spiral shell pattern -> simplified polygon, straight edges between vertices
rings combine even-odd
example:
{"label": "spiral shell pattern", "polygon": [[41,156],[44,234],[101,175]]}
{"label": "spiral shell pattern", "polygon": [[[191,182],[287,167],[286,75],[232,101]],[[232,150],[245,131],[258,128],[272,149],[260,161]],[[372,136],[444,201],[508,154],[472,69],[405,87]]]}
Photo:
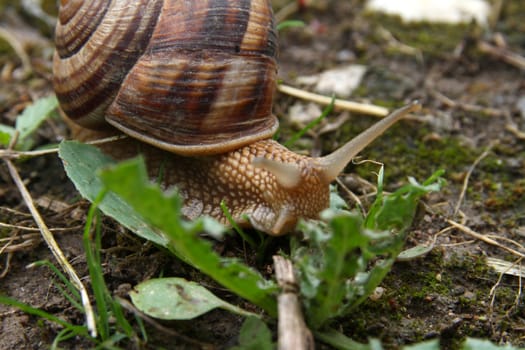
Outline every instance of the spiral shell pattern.
{"label": "spiral shell pattern", "polygon": [[105,121],[133,137],[169,151],[187,155],[212,154],[221,153],[272,135],[279,125],[271,112],[273,95],[276,82],[276,65],[277,41],[272,11],[268,0],[132,0],[62,0],[56,32],[56,51],[54,59],[54,87],[62,109],[69,118],[88,128],[100,128]]}

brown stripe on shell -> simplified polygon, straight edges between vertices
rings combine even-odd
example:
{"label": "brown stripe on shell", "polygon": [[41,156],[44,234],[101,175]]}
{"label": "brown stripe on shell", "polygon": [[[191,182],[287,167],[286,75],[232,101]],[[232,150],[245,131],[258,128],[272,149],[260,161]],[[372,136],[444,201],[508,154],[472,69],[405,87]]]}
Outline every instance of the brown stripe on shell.
{"label": "brown stripe on shell", "polygon": [[276,58],[277,54],[277,35],[271,6],[267,0],[261,1],[253,1],[251,5],[249,25],[243,38],[241,49],[242,54],[249,55],[267,55],[265,56]]}
{"label": "brown stripe on shell", "polygon": [[[264,14],[258,18],[267,18],[267,24],[257,24],[251,37],[268,46],[265,41],[270,35],[260,32],[272,30],[271,9],[264,9],[269,3],[265,0],[258,7],[252,4],[260,1],[237,1],[235,6],[224,0],[213,0],[206,2],[181,2],[165,1],[163,15],[152,36],[151,44],[124,81],[122,90],[108,110],[107,120],[121,130],[155,146],[186,154],[207,153],[219,153],[259,139],[270,137],[277,129],[277,121],[271,114],[272,95],[275,84],[276,66],[275,59],[265,55],[275,50],[265,48],[260,51],[253,49],[246,53],[241,49],[249,23],[254,11],[263,9]],[[221,147],[211,148],[220,143]]]}
{"label": "brown stripe on shell", "polygon": [[69,57],[77,53],[85,44],[100,24],[104,17],[110,5],[110,1],[71,1],[67,3],[66,8],[61,8],[55,36],[55,41],[57,52],[61,58]]}
{"label": "brown stripe on shell", "polygon": [[85,0],[64,0],[60,2],[60,9],[58,17],[59,24],[63,24],[68,22],[74,17],[85,2],[83,1]]}
{"label": "brown stripe on shell", "polygon": [[[130,8],[125,1],[120,4],[133,11],[132,15],[118,17],[127,21],[122,20],[114,23],[123,30],[113,30],[112,26],[105,29],[112,35],[103,35],[98,33],[92,36],[87,46],[98,48],[94,51],[85,51],[66,59],[61,59],[55,54],[54,68],[55,72],[54,77],[55,90],[62,108],[67,115],[78,123],[87,127],[95,127],[102,123],[104,111],[111,102],[118,90],[129,69],[134,65],[148,44],[162,6],[162,0],[138,5]],[[117,12],[123,8],[112,8],[108,14],[112,11]],[[102,21],[101,26],[107,25]],[[146,12],[149,16],[142,16]],[[112,20],[108,20],[109,26]]]}
{"label": "brown stripe on shell", "polygon": [[[124,86],[108,111],[108,121],[113,125],[131,135],[158,147],[186,154],[208,153],[219,153],[259,139],[270,137],[277,129],[277,121],[271,114],[271,97],[275,83],[275,73],[265,78],[269,84],[264,87],[266,95],[254,95],[253,90],[262,73],[276,70],[272,64],[269,70],[267,57],[248,61],[244,57],[235,59],[215,56],[218,60],[212,63],[199,60],[196,56],[174,59],[165,58],[160,65],[161,57],[143,57],[124,82]],[[217,149],[211,149],[214,144],[222,144]],[[239,107],[245,110],[240,112]]]}

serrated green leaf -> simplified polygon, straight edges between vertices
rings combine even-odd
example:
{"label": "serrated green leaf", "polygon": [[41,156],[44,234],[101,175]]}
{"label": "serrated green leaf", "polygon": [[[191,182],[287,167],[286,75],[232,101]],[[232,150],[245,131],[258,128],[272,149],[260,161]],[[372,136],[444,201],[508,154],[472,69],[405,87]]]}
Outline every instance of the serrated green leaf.
{"label": "serrated green leaf", "polygon": [[169,240],[167,247],[175,254],[235,293],[259,306],[272,315],[276,315],[276,303],[274,295],[277,291],[277,286],[273,282],[265,280],[259,273],[235,259],[221,257],[214,252],[209,242],[200,238],[197,234],[203,230],[203,224],[202,220],[191,222],[182,221],[180,215],[180,201],[176,193],[164,194],[158,185],[151,183],[148,178],[143,160],[139,159],[125,161],[109,169],[102,171],[100,175],[103,183],[109,190],[114,192],[125,200],[150,224],[164,233]]}
{"label": "serrated green leaf", "polygon": [[53,95],[38,100],[24,110],[21,115],[18,116],[16,120],[16,125],[15,129],[20,132],[17,144],[15,148],[21,150],[28,150],[33,146],[33,142],[30,137],[39,127],[44,120],[49,116],[51,112],[57,108],[58,104],[57,98]]}
{"label": "serrated green leaf", "polygon": [[272,342],[272,335],[266,324],[259,318],[250,317],[246,319],[241,328],[239,336],[239,345],[233,347],[229,350],[271,350],[275,348]]}
{"label": "serrated green leaf", "polygon": [[258,316],[241,309],[220,299],[205,288],[197,283],[188,281],[182,278],[174,278],[164,278],[152,279],[144,282],[135,287],[130,293],[133,304],[140,310],[146,314],[153,317],[166,320],[183,320],[192,319],[210,311],[216,308],[222,308],[244,316]]}
{"label": "serrated green leaf", "polygon": [[[67,174],[77,189],[83,197],[93,202],[99,194],[105,188],[96,173],[96,170],[115,164],[114,160],[105,155],[97,148],[74,141],[64,141],[59,146],[59,156],[62,160]],[[168,239],[148,225],[141,216],[119,197],[113,193],[107,193],[99,207],[102,212],[118,221],[124,226],[143,238],[163,246],[167,246]]]}
{"label": "serrated green leaf", "polygon": [[[418,200],[422,195],[438,188],[437,184],[438,178],[434,175],[433,182],[425,182],[422,186],[414,181],[390,195],[383,195],[380,191],[367,217],[363,219],[357,211],[352,212],[330,208],[321,213],[321,217],[329,223],[327,224],[316,221],[300,221],[299,228],[308,239],[309,246],[302,245],[296,241],[292,241],[292,257],[299,272],[301,292],[306,308],[307,323],[314,329],[319,329],[331,319],[335,317],[346,315],[369,296],[380,283],[389,271],[396,258],[402,249],[407,229],[411,224]],[[380,171],[379,180],[383,179]]]}

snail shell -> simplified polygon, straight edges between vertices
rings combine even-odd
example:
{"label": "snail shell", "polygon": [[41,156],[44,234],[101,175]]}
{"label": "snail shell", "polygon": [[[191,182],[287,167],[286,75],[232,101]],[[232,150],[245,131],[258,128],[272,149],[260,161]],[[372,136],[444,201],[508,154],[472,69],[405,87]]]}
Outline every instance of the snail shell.
{"label": "snail shell", "polygon": [[54,87],[62,109],[71,120],[85,127],[99,129],[107,122],[130,136],[163,149],[185,155],[222,153],[273,135],[278,127],[277,119],[271,112],[276,76],[277,39],[271,7],[268,0],[240,1],[121,0],[111,1],[62,0],[56,32],[56,53],[54,59]]}
{"label": "snail shell", "polygon": [[[58,24],[56,30],[56,53],[54,57],[54,87],[62,109],[69,118],[84,127],[97,130],[77,129],[74,133],[81,139],[91,139],[105,133],[107,123],[134,138],[104,147],[104,151],[120,159],[134,156],[140,150],[145,156],[151,178],[158,178],[161,173],[164,188],[177,187],[184,202],[181,213],[190,218],[209,215],[225,224],[229,223],[219,204],[224,200],[236,222],[277,236],[292,231],[300,217],[314,218],[329,205],[329,185],[355,155],[406,114],[419,108],[419,104],[413,104],[392,113],[332,153],[321,158],[312,158],[296,154],[270,139],[279,124],[271,112],[273,94],[276,81],[276,34],[269,0],[150,0],[92,0],[61,0]],[[213,155],[204,157],[187,157],[187,155]]]}

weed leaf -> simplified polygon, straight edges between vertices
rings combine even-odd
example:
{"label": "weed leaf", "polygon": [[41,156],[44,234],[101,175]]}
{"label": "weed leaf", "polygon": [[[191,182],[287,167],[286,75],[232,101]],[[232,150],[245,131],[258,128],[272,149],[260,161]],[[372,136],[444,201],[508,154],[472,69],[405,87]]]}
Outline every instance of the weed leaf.
{"label": "weed leaf", "polygon": [[32,148],[34,142],[31,136],[39,127],[44,120],[49,116],[51,112],[57,108],[58,104],[57,98],[53,95],[38,100],[23,111],[22,114],[17,117],[15,129],[20,132],[17,144],[15,148],[19,150],[28,150]]}
{"label": "weed leaf", "polygon": [[[75,186],[82,196],[92,202],[95,200],[104,187],[101,181],[97,175],[96,170],[115,164],[114,160],[105,155],[97,148],[74,141],[63,141],[59,146],[59,156],[62,160],[67,174]],[[124,226],[139,236],[162,246],[166,246],[168,241],[164,236],[145,223],[144,219],[125,202],[119,197],[112,193],[107,193],[99,207],[105,214],[113,218],[119,222]]]}
{"label": "weed leaf", "polygon": [[231,348],[230,350],[272,350],[276,348],[272,342],[272,335],[266,324],[262,320],[258,318],[252,317],[248,317],[243,324],[240,331],[239,338],[239,345]]}
{"label": "weed leaf", "polygon": [[208,290],[197,283],[188,281],[182,278],[174,278],[166,278],[152,279],[144,282],[135,287],[130,294],[132,301],[137,308],[148,315],[157,318],[167,320],[185,320],[197,317],[215,308],[222,308],[244,316],[256,316],[256,315],[243,310],[218,298]]}
{"label": "weed leaf", "polygon": [[414,181],[390,195],[385,195],[380,191],[366,218],[356,211],[349,211],[331,208],[324,211],[321,216],[328,224],[317,221],[300,221],[299,228],[307,238],[307,244],[293,240],[291,252],[294,263],[299,272],[301,292],[304,302],[307,322],[315,330],[320,329],[336,317],[346,315],[369,296],[390,270],[391,266],[402,249],[407,229],[411,224],[419,198],[426,193],[439,189],[440,179],[437,175],[432,175],[432,182],[428,181],[421,185]]}

